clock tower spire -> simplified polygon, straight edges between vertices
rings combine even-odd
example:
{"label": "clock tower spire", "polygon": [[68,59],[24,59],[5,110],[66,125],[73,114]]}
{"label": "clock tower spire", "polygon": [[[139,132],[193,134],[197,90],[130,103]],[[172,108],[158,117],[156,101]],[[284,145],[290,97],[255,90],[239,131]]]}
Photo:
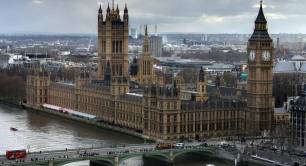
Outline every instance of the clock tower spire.
{"label": "clock tower spire", "polygon": [[251,37],[248,42],[247,50],[248,54],[248,62],[249,74],[247,92],[247,105],[248,109],[247,118],[247,122],[246,126],[248,131],[252,134],[258,134],[256,135],[267,133],[271,130],[274,110],[274,99],[272,95],[273,64],[274,54],[273,42],[268,32],[267,27],[267,21],[264,14],[262,5],[262,1],[261,1],[258,15],[255,21],[255,28],[253,33]]}

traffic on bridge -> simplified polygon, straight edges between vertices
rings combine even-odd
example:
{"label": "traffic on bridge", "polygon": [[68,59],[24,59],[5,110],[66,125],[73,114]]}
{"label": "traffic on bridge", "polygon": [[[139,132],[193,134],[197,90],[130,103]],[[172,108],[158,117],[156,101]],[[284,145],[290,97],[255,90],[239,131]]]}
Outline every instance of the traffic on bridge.
{"label": "traffic on bridge", "polygon": [[21,157],[9,158],[9,156],[0,156],[0,165],[27,165],[35,163],[67,163],[75,161],[88,160],[92,160],[112,158],[115,156],[121,156],[134,154],[140,154],[152,152],[156,153],[159,152],[163,153],[164,152],[170,152],[170,151],[174,152],[190,150],[202,150],[207,147],[207,144],[201,144],[206,146],[201,146],[200,147],[201,143],[186,143],[168,144],[165,143],[161,144],[154,144],[132,145],[120,145],[112,147],[79,149],[67,149],[58,151],[54,151],[38,152],[29,153],[25,156]]}

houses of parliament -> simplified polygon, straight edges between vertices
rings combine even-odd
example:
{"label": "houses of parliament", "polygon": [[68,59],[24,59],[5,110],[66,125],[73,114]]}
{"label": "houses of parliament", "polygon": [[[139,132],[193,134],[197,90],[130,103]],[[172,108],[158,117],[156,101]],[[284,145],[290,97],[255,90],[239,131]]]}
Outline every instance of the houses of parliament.
{"label": "houses of parliament", "polygon": [[30,71],[27,77],[26,92],[26,101],[28,105],[37,107],[47,104],[69,109],[96,116],[103,122],[129,129],[147,136],[153,139],[166,140],[191,139],[203,139],[211,137],[254,135],[260,135],[271,130],[273,117],[274,100],[272,96],[272,72],[274,55],[273,50],[273,42],[267,31],[267,24],[261,4],[255,23],[255,29],[249,40],[247,48],[248,56],[249,76],[247,84],[246,93],[241,93],[238,87],[235,94],[223,95],[217,79],[213,90],[208,93],[207,88],[207,75],[205,69],[199,69],[197,79],[194,84],[195,90],[188,90],[184,87],[184,83],[180,77],[157,72],[154,66],[155,61],[149,50],[148,32],[146,27],[141,55],[129,63],[128,52],[129,24],[129,12],[126,4],[121,17],[119,8],[113,5],[107,7],[105,14],[100,6],[98,13],[98,78],[92,78],[85,72],[80,74],[73,83],[51,81],[50,75],[42,70]]}

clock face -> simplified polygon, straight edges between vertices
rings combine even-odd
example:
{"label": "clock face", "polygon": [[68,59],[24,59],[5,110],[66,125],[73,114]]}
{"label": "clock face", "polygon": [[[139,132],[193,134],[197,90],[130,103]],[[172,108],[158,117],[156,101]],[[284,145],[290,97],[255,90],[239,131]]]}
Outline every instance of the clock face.
{"label": "clock face", "polygon": [[249,54],[249,60],[254,61],[256,56],[256,52],[253,50],[251,50]]}
{"label": "clock face", "polygon": [[265,50],[265,51],[262,52],[262,60],[265,61],[270,61],[271,57],[271,56],[270,52]]}

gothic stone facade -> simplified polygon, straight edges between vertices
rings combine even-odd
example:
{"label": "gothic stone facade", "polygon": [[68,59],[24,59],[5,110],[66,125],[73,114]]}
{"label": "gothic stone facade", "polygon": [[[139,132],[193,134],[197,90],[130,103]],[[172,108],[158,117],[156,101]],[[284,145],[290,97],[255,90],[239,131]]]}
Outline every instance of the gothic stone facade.
{"label": "gothic stone facade", "polygon": [[254,32],[249,40],[247,48],[249,56],[248,62],[249,72],[249,78],[247,87],[248,91],[247,97],[248,107],[249,114],[248,115],[249,124],[248,128],[254,130],[249,132],[254,132],[258,134],[263,134],[264,131],[270,131],[272,126],[274,109],[274,99],[272,95],[273,72],[274,54],[273,42],[268,33],[267,28],[267,22],[264,15],[262,5],[261,3],[259,13],[255,22],[255,27]]}
{"label": "gothic stone facade", "polygon": [[[212,96],[206,93],[205,71],[201,70],[196,85],[197,91],[191,93],[191,100],[182,99],[180,86],[174,80],[172,84],[161,84],[153,69],[153,59],[148,51],[149,46],[148,35],[146,30],[142,56],[134,61],[129,70],[128,55],[128,30],[129,20],[127,7],[125,7],[122,20],[119,9],[112,8],[111,10],[108,6],[105,20],[101,6],[98,13],[99,48],[98,52],[99,60],[98,80],[91,80],[86,73],[81,74],[74,83],[51,82],[49,76],[40,72],[28,74],[27,87],[27,104],[35,106],[40,106],[45,103],[75,110],[97,116],[100,121],[140,132],[152,138],[166,140],[189,139],[201,139],[211,137],[236,136],[245,134],[249,127],[258,130],[270,128],[270,120],[272,103],[271,92],[271,83],[272,79],[271,70],[273,54],[272,44],[270,38],[261,39],[262,35],[257,35],[257,30],[267,35],[264,19],[257,22],[254,34],[250,40],[248,49],[250,53],[250,77],[248,91],[248,101],[238,96],[223,96],[218,92],[219,88],[217,87]],[[259,16],[263,15],[261,7]],[[131,86],[136,82],[137,86]]]}

